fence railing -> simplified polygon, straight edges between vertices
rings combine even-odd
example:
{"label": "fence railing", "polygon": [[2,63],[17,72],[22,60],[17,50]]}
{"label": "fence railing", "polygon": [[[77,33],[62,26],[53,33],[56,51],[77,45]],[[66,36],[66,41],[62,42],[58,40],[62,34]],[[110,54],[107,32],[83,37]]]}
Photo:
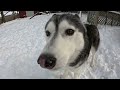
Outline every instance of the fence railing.
{"label": "fence railing", "polygon": [[98,25],[96,24],[109,25],[116,26],[120,26],[120,12],[116,11],[88,11],[88,16],[87,21],[91,24]]}

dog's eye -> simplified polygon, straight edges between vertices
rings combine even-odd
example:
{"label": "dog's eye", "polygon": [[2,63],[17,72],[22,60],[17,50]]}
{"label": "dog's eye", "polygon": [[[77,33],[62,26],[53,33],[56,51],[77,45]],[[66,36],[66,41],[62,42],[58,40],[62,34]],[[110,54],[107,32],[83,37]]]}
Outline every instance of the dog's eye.
{"label": "dog's eye", "polygon": [[65,34],[70,36],[74,34],[74,30],[72,29],[67,29],[65,32]]}
{"label": "dog's eye", "polygon": [[47,35],[48,37],[52,34],[48,31],[44,32],[46,33],[46,37]]}

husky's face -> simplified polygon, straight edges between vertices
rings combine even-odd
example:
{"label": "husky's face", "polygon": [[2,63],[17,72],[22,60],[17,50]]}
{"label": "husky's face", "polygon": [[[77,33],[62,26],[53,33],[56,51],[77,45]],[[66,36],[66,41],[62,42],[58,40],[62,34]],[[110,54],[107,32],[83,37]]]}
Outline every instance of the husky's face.
{"label": "husky's face", "polygon": [[47,23],[45,27],[45,31],[47,44],[46,45],[43,50],[38,60],[38,64],[39,63],[41,67],[49,69],[56,69],[64,67],[68,65],[74,61],[80,53],[81,51],[84,47],[84,31],[85,31],[83,26],[78,15],[67,14],[63,14],[61,15],[53,15]]}

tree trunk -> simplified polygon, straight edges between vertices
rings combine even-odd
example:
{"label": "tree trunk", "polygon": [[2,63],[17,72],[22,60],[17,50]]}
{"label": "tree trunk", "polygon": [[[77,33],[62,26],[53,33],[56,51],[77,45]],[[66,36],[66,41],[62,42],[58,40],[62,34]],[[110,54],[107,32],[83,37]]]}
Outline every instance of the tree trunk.
{"label": "tree trunk", "polygon": [[13,14],[13,19],[15,19],[15,12],[13,10],[12,16]]}
{"label": "tree trunk", "polygon": [[1,11],[1,15],[2,23],[5,23],[5,17],[3,11]]}

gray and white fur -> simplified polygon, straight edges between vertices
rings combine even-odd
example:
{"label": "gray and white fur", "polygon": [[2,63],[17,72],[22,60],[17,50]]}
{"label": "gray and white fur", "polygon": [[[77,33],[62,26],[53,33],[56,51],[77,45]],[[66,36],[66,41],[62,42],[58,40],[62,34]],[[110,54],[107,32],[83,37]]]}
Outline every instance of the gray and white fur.
{"label": "gray and white fur", "polygon": [[[45,28],[45,32],[50,32],[47,34],[51,34],[48,36],[46,36],[46,39],[47,43],[45,47],[44,47],[42,52],[38,60],[38,62],[43,68],[50,67],[50,65],[42,65],[46,63],[47,60],[48,62],[50,58],[55,61],[54,64],[56,64],[52,67],[47,69],[53,70],[57,70],[62,68],[69,67],[74,69],[79,67],[87,60],[90,53],[92,47],[94,50],[94,52],[96,52],[99,46],[100,40],[99,32],[96,26],[87,24],[83,24],[80,19],[80,18],[76,13],[75,15],[71,14],[54,14],[49,20],[46,24]],[[67,30],[71,30],[70,32],[68,31],[68,33],[73,33],[72,35],[68,35],[66,34]],[[52,60],[51,63],[50,61],[51,65],[52,65]],[[40,58],[43,57],[45,58]],[[74,30],[74,34],[73,32]]]}

